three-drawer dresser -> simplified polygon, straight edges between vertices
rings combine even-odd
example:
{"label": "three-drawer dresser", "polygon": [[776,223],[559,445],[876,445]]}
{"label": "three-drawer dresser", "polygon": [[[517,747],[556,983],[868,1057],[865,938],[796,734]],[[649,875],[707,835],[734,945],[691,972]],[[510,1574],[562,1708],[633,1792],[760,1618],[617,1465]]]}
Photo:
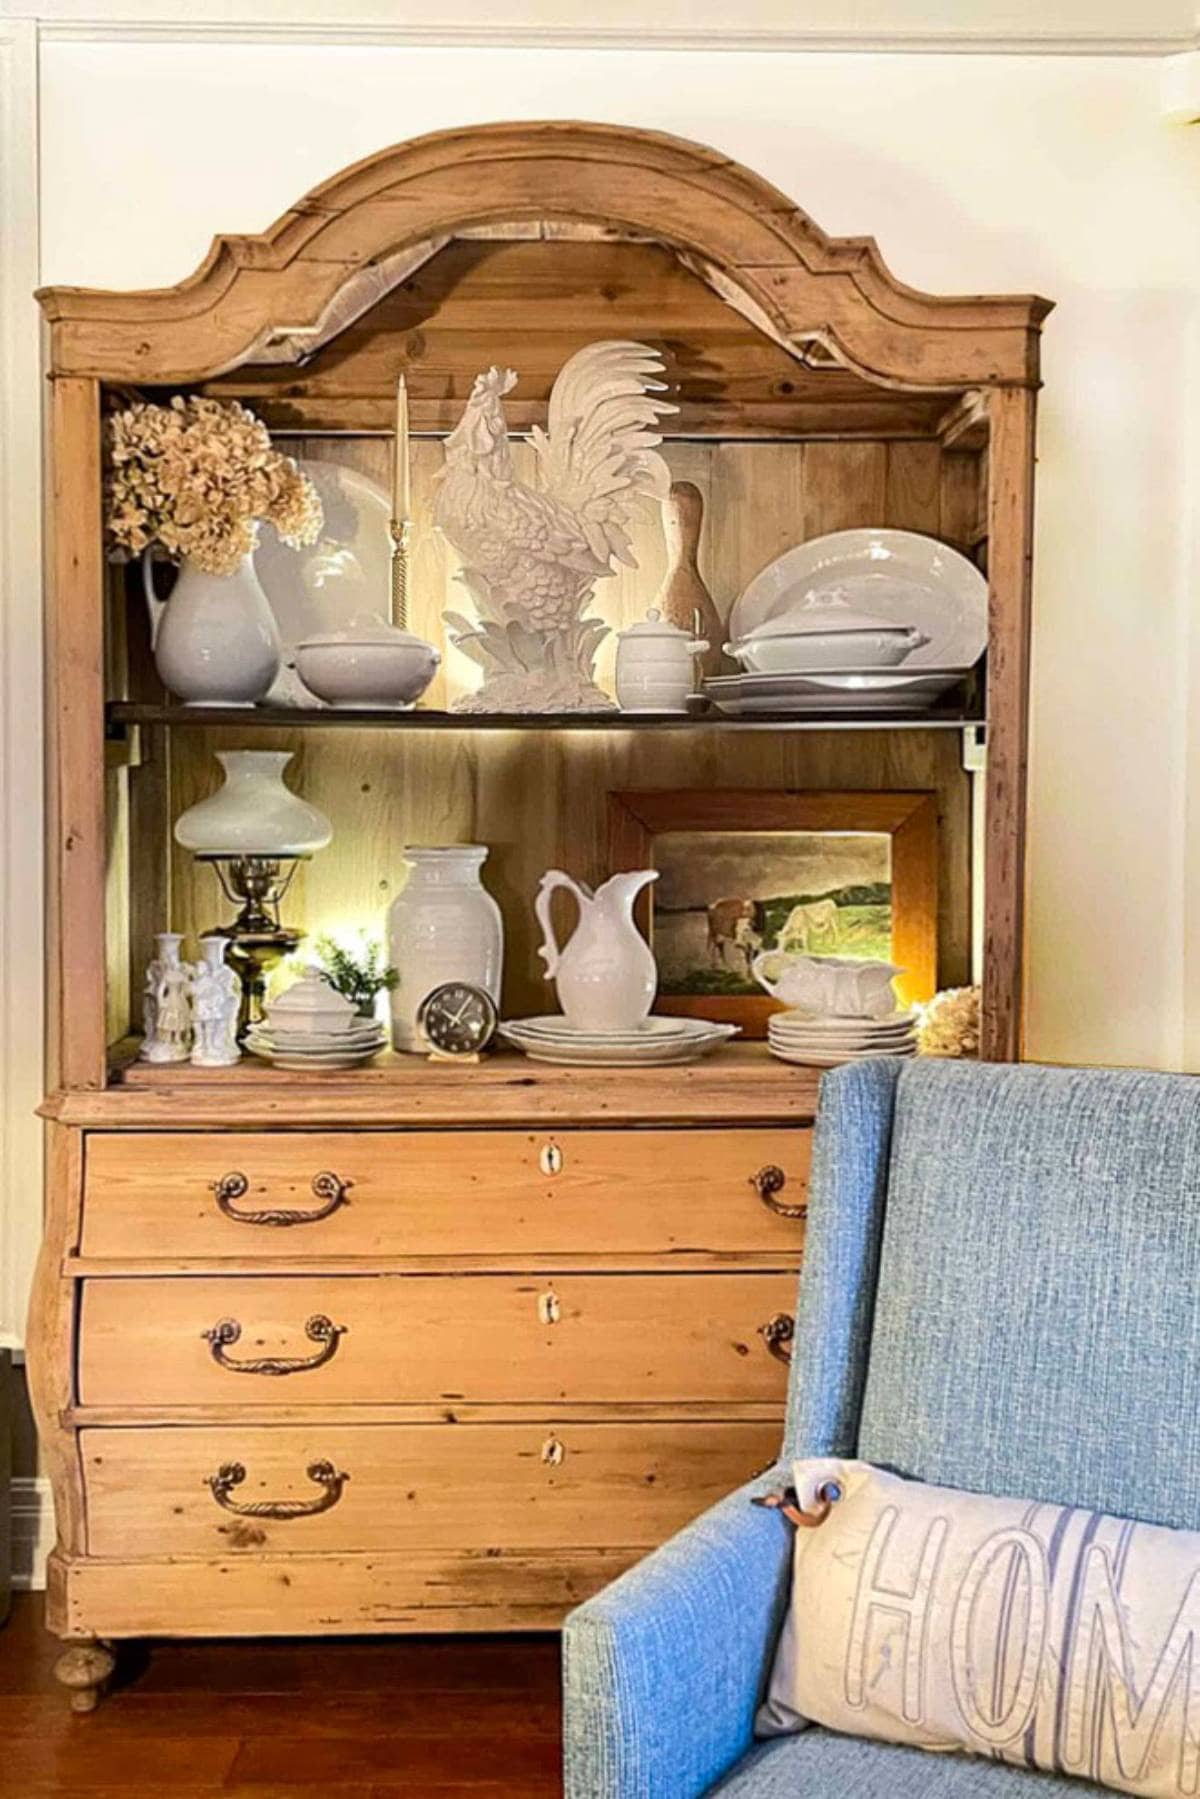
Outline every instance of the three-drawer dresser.
{"label": "three-drawer dresser", "polygon": [[803,1234],[815,1080],[746,1046],[691,1068],[590,1071],[585,1092],[570,1069],[537,1068],[507,1054],[466,1070],[399,1057],[364,1078],[132,1068],[108,1092],[53,1101],[54,1200],[37,1292],[31,1349],[60,1516],[50,1575],[50,1625],[75,1643],[62,1672],[86,1707],[111,1666],[106,1644],[122,1637],[544,1628],[777,1454]]}

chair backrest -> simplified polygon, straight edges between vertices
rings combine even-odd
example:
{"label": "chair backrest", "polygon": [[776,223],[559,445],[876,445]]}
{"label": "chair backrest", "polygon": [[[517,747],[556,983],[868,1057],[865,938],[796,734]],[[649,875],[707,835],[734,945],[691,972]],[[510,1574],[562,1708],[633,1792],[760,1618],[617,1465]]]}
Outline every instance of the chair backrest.
{"label": "chair backrest", "polygon": [[1047,1500],[1200,1529],[1200,1081],[1184,1076],[917,1061],[896,1074],[873,1313],[865,1346],[856,1445],[858,1456],[918,1478],[979,1491]]}

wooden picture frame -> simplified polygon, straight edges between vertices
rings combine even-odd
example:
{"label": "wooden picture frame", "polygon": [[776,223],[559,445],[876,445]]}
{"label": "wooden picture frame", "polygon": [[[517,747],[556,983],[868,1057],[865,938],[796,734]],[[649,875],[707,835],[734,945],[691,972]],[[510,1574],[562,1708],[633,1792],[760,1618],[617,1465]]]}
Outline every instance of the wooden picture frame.
{"label": "wooden picture frame", "polygon": [[[783,791],[748,789],[613,791],[608,795],[610,868],[613,872],[654,866],[654,839],[667,833],[861,832],[887,835],[891,841],[892,958],[905,972],[896,979],[898,998],[906,1006],[930,999],[937,990],[938,871],[936,795],[926,792]],[[672,1015],[700,1017],[741,1024],[745,1037],[765,1037],[767,1017],[781,1006],[765,995],[659,995],[655,1010]],[[641,897],[639,923],[653,944],[653,885]]]}

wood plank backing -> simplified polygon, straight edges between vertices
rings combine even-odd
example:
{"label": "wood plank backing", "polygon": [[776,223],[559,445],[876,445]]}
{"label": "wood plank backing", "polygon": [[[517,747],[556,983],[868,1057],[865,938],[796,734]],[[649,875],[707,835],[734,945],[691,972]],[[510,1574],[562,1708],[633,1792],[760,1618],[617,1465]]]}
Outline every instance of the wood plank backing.
{"label": "wood plank backing", "polygon": [[[230,1137],[181,1133],[95,1134],[88,1141],[82,1254],[94,1257],[157,1253],[170,1257],[290,1257],[555,1254],[583,1250],[667,1255],[682,1250],[775,1250],[790,1264],[802,1244],[803,1220],[779,1216],[761,1197],[754,1178],[767,1166],[782,1169],[787,1184],[773,1196],[780,1205],[804,1204],[811,1152],[811,1133],[803,1129],[585,1132],[245,1133]],[[312,1183],[326,1172],[345,1186],[347,1201],[328,1212]],[[247,1222],[234,1216],[268,1212],[297,1216],[293,1224]],[[245,1190],[221,1204],[216,1186],[236,1176]]]}
{"label": "wood plank backing", "polygon": [[[223,1557],[232,1552],[297,1554],[507,1548],[556,1552],[564,1543],[583,1548],[652,1547],[769,1462],[779,1445],[777,1423],[638,1424],[335,1426],[87,1430],[80,1433],[91,1555]],[[331,1462],[337,1491],[335,1503],[286,1518],[238,1513],[233,1506],[317,1506],[335,1489],[308,1476],[307,1468]],[[245,1471],[220,1504],[209,1483],[232,1463]]]}
{"label": "wood plank backing", "polygon": [[[771,1317],[794,1310],[796,1276],[791,1270],[775,1274],[470,1276],[246,1277],[86,1281],[82,1288],[78,1396],[83,1406],[280,1406],[327,1403],[412,1405],[536,1401],[778,1401],[782,1408],[787,1365],[770,1352],[763,1331]],[[333,1330],[305,1328],[314,1317]]]}

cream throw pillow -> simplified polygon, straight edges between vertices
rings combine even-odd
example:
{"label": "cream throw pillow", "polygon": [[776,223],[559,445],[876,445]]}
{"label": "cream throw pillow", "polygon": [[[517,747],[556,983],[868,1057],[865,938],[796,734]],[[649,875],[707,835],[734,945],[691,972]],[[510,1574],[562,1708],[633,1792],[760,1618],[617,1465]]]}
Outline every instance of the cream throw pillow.
{"label": "cream throw pillow", "polygon": [[1200,1535],[1032,1501],[990,1498],[904,1480],[861,1462],[796,1462],[795,1486],[805,1512],[813,1512],[825,1483],[835,1481],[842,1494],[821,1524],[796,1530],[792,1599],[757,1732],[773,1736],[814,1722],[845,1733],[940,1750],[963,1749],[1011,1764],[1085,1777],[1121,1792],[1170,1799],[1200,1794]]}

